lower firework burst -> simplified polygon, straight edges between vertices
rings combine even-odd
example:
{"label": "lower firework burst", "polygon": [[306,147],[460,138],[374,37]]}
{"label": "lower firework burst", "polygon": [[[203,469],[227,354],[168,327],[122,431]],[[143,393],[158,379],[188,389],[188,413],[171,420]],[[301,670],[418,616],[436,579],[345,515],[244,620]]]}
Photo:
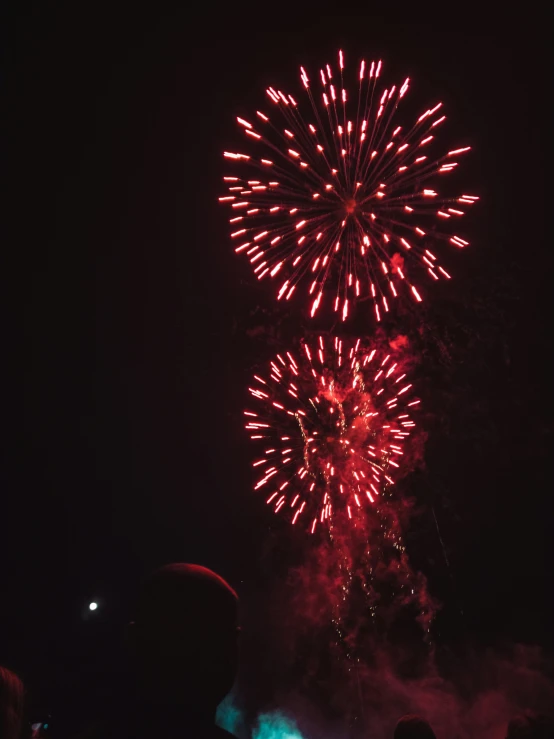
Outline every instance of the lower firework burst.
{"label": "lower firework burst", "polygon": [[261,473],[254,486],[255,491],[262,491],[276,513],[283,512],[295,525],[300,519],[312,534],[319,525],[330,526],[338,514],[354,521],[366,505],[376,504],[401,470],[405,444],[416,427],[411,415],[421,401],[412,397],[412,385],[404,372],[405,361],[363,342],[318,336],[316,341],[303,343],[300,352],[279,354],[271,361],[267,376],[255,375],[249,391],[257,402],[257,408],[244,411],[250,436],[263,450],[252,466]]}

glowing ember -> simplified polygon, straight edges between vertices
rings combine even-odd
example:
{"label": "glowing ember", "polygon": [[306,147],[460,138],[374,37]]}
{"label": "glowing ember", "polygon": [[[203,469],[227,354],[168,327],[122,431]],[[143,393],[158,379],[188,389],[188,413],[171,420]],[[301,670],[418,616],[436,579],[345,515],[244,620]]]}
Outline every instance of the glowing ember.
{"label": "glowing ember", "polygon": [[419,400],[412,398],[412,386],[398,357],[363,344],[361,340],[354,341],[320,337],[315,342],[303,344],[301,352],[280,354],[270,362],[268,374],[255,375],[249,391],[256,401],[256,407],[245,411],[246,429],[262,451],[253,464],[258,476],[253,489],[261,492],[276,512],[282,512],[294,524],[301,519],[304,526],[313,533],[320,524],[329,525],[335,515],[340,514],[351,519],[359,515],[364,506],[375,504],[401,467],[405,443],[416,426],[410,414],[419,407]]}
{"label": "glowing ember", "polygon": [[346,320],[357,300],[370,298],[377,321],[403,289],[416,302],[422,301],[419,289],[412,283],[410,271],[424,270],[432,280],[451,279],[432,249],[442,242],[462,249],[469,242],[453,234],[439,230],[456,222],[476,200],[477,196],[440,197],[437,185],[423,187],[432,178],[438,179],[457,168],[459,159],[470,147],[460,147],[434,155],[435,136],[445,119],[440,102],[427,109],[407,128],[396,124],[397,107],[409,88],[409,78],[400,86],[380,88],[381,62],[361,62],[357,76],[357,93],[351,96],[343,84],[344,56],[339,52],[339,71],[326,64],[317,77],[320,92],[312,91],[312,82],[302,67],[300,77],[312,107],[304,116],[295,97],[272,87],[266,89],[269,100],[276,110],[270,114],[259,110],[248,120],[238,117],[237,122],[249,140],[248,153],[224,152],[225,159],[236,164],[234,176],[223,177],[229,192],[218,199],[231,207],[231,237],[236,244],[235,251],[247,255],[258,278],[276,278],[278,299],[289,299],[300,282],[308,293],[310,313],[313,317],[321,306],[324,293],[330,297],[329,305]]}

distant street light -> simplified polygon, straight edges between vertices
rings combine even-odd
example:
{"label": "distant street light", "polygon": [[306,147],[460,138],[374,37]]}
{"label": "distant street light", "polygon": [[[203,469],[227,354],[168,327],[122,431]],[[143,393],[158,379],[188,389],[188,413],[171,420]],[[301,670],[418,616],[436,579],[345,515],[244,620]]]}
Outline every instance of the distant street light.
{"label": "distant street light", "polygon": [[89,605],[89,610],[91,611],[93,611],[97,610],[98,606],[99,605],[95,602],[91,602]]}

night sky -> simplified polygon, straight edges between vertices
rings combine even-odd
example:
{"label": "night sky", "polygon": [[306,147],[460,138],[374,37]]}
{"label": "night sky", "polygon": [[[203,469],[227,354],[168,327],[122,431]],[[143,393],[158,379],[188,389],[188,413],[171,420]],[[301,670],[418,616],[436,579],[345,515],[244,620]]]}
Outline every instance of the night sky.
{"label": "night sky", "polygon": [[[106,634],[114,634],[127,617],[129,596],[146,571],[168,561],[196,561],[214,568],[246,594],[272,576],[262,562],[267,540],[286,535],[251,493],[250,450],[241,427],[246,383],[253,366],[273,352],[260,328],[281,319],[286,336],[301,335],[306,316],[280,314],[229,246],[225,212],[217,204],[223,167],[221,152],[238,140],[233,119],[262,100],[267,83],[295,88],[299,63],[315,69],[342,48],[353,62],[362,55],[385,58],[388,79],[413,78],[412,94],[421,104],[442,99],[452,120],[440,135],[474,146],[464,177],[481,201],[469,224],[472,250],[456,256],[454,284],[429,294],[425,331],[417,340],[429,357],[426,391],[429,420],[426,466],[411,481],[422,508],[408,543],[445,609],[442,638],[487,644],[536,643],[551,651],[552,421],[550,296],[552,288],[552,238],[547,226],[547,163],[549,84],[545,17],[485,17],[462,8],[419,17],[368,3],[365,15],[286,13],[276,5],[222,16],[206,9],[193,18],[186,14],[104,14],[95,8],[52,14],[39,4],[13,14],[6,51],[8,109],[12,237],[5,245],[8,305],[3,362],[15,368],[16,384],[5,384],[1,528],[0,659],[30,679],[38,703],[59,702],[77,655],[89,655]],[[425,500],[434,503],[449,563],[445,563]],[[89,600],[101,603],[97,618],[85,618]],[[443,363],[438,343],[452,350]]]}

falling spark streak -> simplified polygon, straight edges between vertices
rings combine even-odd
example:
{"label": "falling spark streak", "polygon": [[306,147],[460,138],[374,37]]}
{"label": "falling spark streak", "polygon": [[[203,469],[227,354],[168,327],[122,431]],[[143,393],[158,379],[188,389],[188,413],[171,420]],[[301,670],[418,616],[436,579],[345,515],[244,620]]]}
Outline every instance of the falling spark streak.
{"label": "falling spark streak", "polygon": [[405,445],[415,424],[409,411],[420,402],[412,399],[412,384],[406,383],[402,360],[375,348],[364,341],[318,336],[317,341],[303,342],[300,351],[279,353],[269,364],[269,373],[257,373],[249,390],[257,407],[245,411],[248,430],[265,432],[251,437],[259,447],[253,466],[259,474],[253,486],[255,491],[263,490],[275,513],[282,512],[294,524],[300,521],[303,527],[314,532],[318,524],[332,527],[334,517],[344,511],[354,526],[365,505],[378,505],[380,497],[394,481],[386,472],[400,469]]}
{"label": "falling spark streak", "polygon": [[[224,157],[237,167],[237,176],[223,177],[229,192],[218,199],[241,212],[241,229],[232,233],[233,238],[242,233],[249,242],[267,234],[270,243],[265,253],[264,271],[258,270],[257,278],[277,278],[277,297],[289,299],[297,285],[303,285],[310,296],[309,308],[312,318],[323,305],[335,306],[343,321],[354,315],[357,303],[370,299],[377,322],[381,319],[380,309],[390,310],[385,294],[394,299],[406,294],[419,303],[422,299],[413,278],[450,279],[449,273],[437,261],[431,269],[423,257],[430,240],[446,249],[466,246],[469,242],[441,230],[465,213],[449,206],[455,203],[473,205],[479,198],[473,195],[448,196],[424,185],[446,175],[458,165],[451,158],[466,155],[470,145],[436,152],[438,127],[446,120],[441,102],[428,109],[409,125],[397,125],[400,102],[410,83],[379,90],[382,61],[356,64],[353,76],[358,95],[350,95],[339,79],[349,80],[346,56],[340,51],[338,76],[330,64],[320,70],[320,77],[311,81],[307,71],[301,67],[301,81],[309,102],[301,105],[290,95],[270,86],[266,91],[273,111],[256,111],[256,117],[236,119],[242,133],[249,136],[249,153],[224,152]],[[424,247],[422,242],[408,245],[413,234],[428,240]],[[310,279],[306,264],[312,264],[315,283]],[[275,179],[266,181],[269,166]],[[421,147],[426,146],[426,156],[419,156]],[[380,268],[381,262],[388,267],[386,274]],[[395,268],[400,260],[403,272]]]}

